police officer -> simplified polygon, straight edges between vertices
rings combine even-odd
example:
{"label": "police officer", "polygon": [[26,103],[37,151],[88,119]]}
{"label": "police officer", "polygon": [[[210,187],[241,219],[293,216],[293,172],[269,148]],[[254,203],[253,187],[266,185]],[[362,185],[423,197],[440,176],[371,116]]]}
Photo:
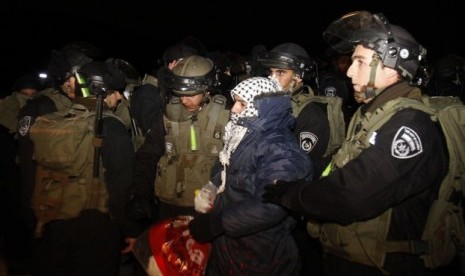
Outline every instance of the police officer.
{"label": "police officer", "polygon": [[264,66],[269,69],[269,77],[277,79],[282,87],[283,91],[287,91],[294,97],[300,94],[309,94],[312,88],[303,81],[310,81],[312,72],[314,65],[314,63],[305,49],[299,45],[291,42],[287,42],[278,45],[258,57],[258,61]]}
{"label": "police officer", "polygon": [[209,96],[214,80],[214,68],[213,63],[210,59],[194,55],[179,61],[173,69],[163,68],[159,73],[159,84],[172,92],[172,96],[165,109],[164,115],[156,119],[147,135],[144,143],[137,152],[133,185],[133,193],[127,209],[135,219],[154,218],[150,202],[154,200],[154,193],[159,201],[159,218],[162,219],[180,215],[194,214],[194,192],[209,181],[211,170],[218,155],[223,146],[222,138],[224,125],[228,122],[229,111],[225,109],[226,99],[221,95]]}
{"label": "police officer", "polygon": [[[34,275],[117,275],[124,237],[134,237],[140,230],[137,225],[127,218],[124,211],[128,186],[132,178],[134,154],[131,138],[124,123],[112,113],[121,99],[122,92],[126,85],[124,73],[118,70],[114,63],[92,62],[84,65],[76,72],[86,85],[74,91],[75,99],[75,105],[66,112],[59,112],[43,115],[46,118],[68,117],[85,112],[99,111],[97,103],[98,94],[103,98],[101,105],[103,114],[98,124],[92,119],[93,132],[101,141],[97,156],[89,156],[89,152],[94,154],[96,144],[92,143],[92,139],[84,139],[79,148],[85,147],[86,156],[78,155],[73,162],[81,162],[85,160],[101,160],[101,162],[93,162],[91,167],[86,161],[80,174],[70,175],[67,182],[71,182],[75,179],[88,190],[95,177],[102,179],[103,189],[98,194],[98,204],[90,205],[92,201],[86,192],[87,199],[83,205],[71,205],[72,196],[69,201],[63,200],[63,208],[69,211],[59,219],[55,219],[44,224],[41,237],[38,239],[34,257]],[[39,148],[42,144],[38,143],[36,123],[31,128],[30,136],[34,141],[35,153],[42,152],[42,156],[48,153]],[[69,193],[76,198],[83,196],[77,189],[69,190],[65,189],[65,196]],[[34,191],[33,203],[35,207],[40,203]],[[64,140],[55,140],[51,138],[44,143],[57,143]],[[55,169],[54,174],[64,173],[59,169]],[[66,216],[67,213],[76,213],[78,216]],[[94,166],[100,165],[96,175]],[[47,164],[40,165],[47,170]],[[39,214],[42,209],[34,210]],[[38,215],[39,222],[42,218]]]}
{"label": "police officer", "polygon": [[48,74],[50,78],[49,82],[51,86],[41,91],[37,97],[28,101],[19,111],[17,128],[18,138],[18,162],[21,180],[22,200],[22,207],[25,221],[32,230],[35,226],[35,219],[30,206],[35,175],[35,164],[32,159],[33,153],[33,146],[29,138],[29,131],[30,127],[34,122],[36,117],[42,115],[60,110],[64,110],[71,107],[77,85],[76,70],[81,66],[92,61],[92,59],[89,55],[95,51],[91,45],[85,45],[74,43],[64,45],[61,49],[52,51],[47,69]]}
{"label": "police officer", "polygon": [[352,81],[354,90],[362,94],[367,103],[360,107],[352,119],[345,142],[334,157],[323,178],[310,182],[286,182],[278,181],[276,185],[268,185],[265,200],[281,204],[290,209],[304,214],[319,223],[310,224],[313,235],[319,237],[325,253],[325,268],[328,275],[377,275],[388,273],[392,275],[430,275],[436,272],[426,268],[419,255],[411,254],[395,246],[398,241],[420,240],[430,206],[437,194],[439,186],[447,170],[447,155],[442,135],[426,113],[409,108],[398,111],[377,129],[372,126],[379,112],[388,108],[391,101],[402,97],[421,100],[422,95],[420,89],[408,84],[414,77],[420,61],[427,52],[404,28],[391,24],[381,13],[375,14],[365,11],[358,11],[346,15],[330,24],[323,34],[326,41],[339,52],[353,51],[352,63],[347,72]]}
{"label": "police officer", "polygon": [[29,229],[32,238],[36,222],[35,217],[31,208],[31,200],[34,183],[36,165],[32,159],[33,153],[33,146],[29,138],[29,131],[30,127],[34,122],[36,117],[45,114],[71,107],[76,83],[76,79],[72,72],[82,65],[91,61],[92,59],[89,55],[94,54],[94,50],[93,46],[79,43],[70,43],[57,50],[52,51],[47,69],[50,79],[48,85],[52,86],[38,92],[38,95],[32,99],[28,99],[18,112],[17,133],[17,158],[20,180],[20,201],[22,218]]}
{"label": "police officer", "polygon": [[163,115],[164,109],[167,102],[167,93],[161,89],[160,89],[157,77],[158,71],[162,68],[166,67],[172,70],[179,61],[190,56],[198,54],[198,51],[194,48],[181,42],[178,42],[166,48],[163,54],[163,64],[158,68],[154,69],[149,73],[145,75],[140,86],[135,89],[131,95],[130,100],[130,112],[138,132],[137,134],[138,138],[135,141],[137,150],[142,145],[144,138],[149,131],[156,119]]}
{"label": "police officer", "polygon": [[310,78],[313,68],[313,63],[309,55],[305,49],[299,45],[294,43],[284,43],[278,45],[261,57],[259,57],[259,61],[270,70],[269,77],[278,81],[284,91],[290,92],[292,98],[293,114],[297,120],[294,132],[298,139],[302,149],[307,152],[314,163],[315,169],[315,176],[319,176],[328,161],[327,158],[323,158],[329,144],[330,132],[330,128],[327,114],[325,108],[315,103],[310,103],[306,101],[306,97],[315,95],[313,89],[303,81]]}

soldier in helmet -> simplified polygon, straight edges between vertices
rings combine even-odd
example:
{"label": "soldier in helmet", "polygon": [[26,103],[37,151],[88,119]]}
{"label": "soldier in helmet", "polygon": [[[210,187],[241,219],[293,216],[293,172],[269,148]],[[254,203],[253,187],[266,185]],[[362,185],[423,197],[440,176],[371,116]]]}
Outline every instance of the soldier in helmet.
{"label": "soldier in helmet", "polygon": [[21,204],[22,218],[27,226],[30,230],[31,237],[36,224],[36,220],[31,208],[31,200],[34,183],[36,165],[32,158],[33,156],[33,145],[29,138],[29,130],[38,116],[53,112],[70,108],[73,102],[77,85],[76,75],[74,73],[81,66],[91,61],[95,50],[92,45],[74,43],[70,43],[57,50],[52,50],[47,68],[49,79],[49,87],[38,92],[36,97],[25,102],[18,113],[17,131],[17,159],[19,171],[21,187]]}
{"label": "soldier in helmet", "polygon": [[[282,43],[273,48],[272,50],[259,57],[259,61],[269,69],[269,77],[278,81],[283,90],[291,94],[293,109],[293,115],[297,119],[294,131],[301,144],[301,148],[308,153],[315,165],[315,176],[319,176],[326,165],[327,160],[323,158],[329,144],[328,141],[330,137],[330,128],[325,108],[316,104],[306,101],[306,97],[315,95],[313,89],[303,81],[307,79],[314,69],[314,64],[306,50],[298,44],[292,43]],[[310,139],[304,138],[305,137],[310,137]]]}
{"label": "soldier in helmet", "polygon": [[420,62],[427,52],[404,28],[389,23],[386,17],[380,13],[374,14],[367,11],[357,11],[345,15],[331,23],[323,34],[324,39],[339,52],[352,52],[352,62],[346,74],[351,78],[354,90],[363,98],[364,103],[352,117],[346,138],[341,148],[334,156],[323,177],[311,182],[289,182],[277,181],[277,185],[269,185],[264,198],[268,201],[277,203],[307,216],[312,220],[308,227],[312,235],[319,238],[325,253],[325,268],[327,275],[436,275],[437,271],[427,269],[419,254],[415,254],[408,248],[401,248],[398,244],[420,240],[431,204],[437,196],[440,184],[447,171],[448,158],[442,134],[427,113],[411,108],[398,109],[390,118],[383,117],[395,102],[404,98],[421,101],[422,91],[409,83],[416,74]]}
{"label": "soldier in helmet", "polygon": [[[113,112],[121,99],[122,92],[126,85],[126,76],[114,63],[93,61],[84,65],[74,73],[81,79],[80,88],[74,92],[74,103],[71,108],[40,116],[31,127],[29,135],[34,144],[34,150],[35,160],[38,164],[32,202],[38,223],[36,229],[40,235],[37,239],[33,263],[33,275],[118,275],[119,264],[124,238],[135,237],[140,230],[138,225],[126,217],[125,208],[128,187],[132,178],[134,154],[131,138],[125,125]],[[84,137],[77,147],[72,141],[77,139],[66,140],[50,134],[60,125],[40,124],[44,121],[66,122],[78,117],[88,123],[81,133],[72,133],[77,137]],[[50,160],[64,149],[77,150],[80,154],[70,154],[72,164],[81,164],[77,170],[69,170],[66,164],[56,165],[64,157],[58,158],[56,162],[45,162],[41,160]],[[48,193],[63,175],[67,177],[60,198]],[[51,188],[42,190],[44,180]],[[77,120],[72,124],[73,128],[80,128]],[[94,185],[98,185],[98,193],[92,193]],[[50,204],[50,200],[62,202],[58,205]],[[57,213],[46,213],[53,208],[57,208]],[[75,200],[80,198],[84,199],[80,205]],[[50,151],[49,148],[56,148],[57,152]]]}
{"label": "soldier in helmet", "polygon": [[32,159],[32,152],[33,146],[28,136],[30,127],[34,122],[36,117],[42,115],[60,110],[64,110],[70,108],[75,97],[75,92],[77,88],[77,79],[75,73],[81,66],[92,61],[89,48],[76,44],[67,44],[60,49],[52,51],[47,69],[50,80],[51,87],[45,89],[39,92],[39,96],[26,102],[26,104],[19,110],[17,130],[18,136],[18,163],[20,169],[24,215],[27,223],[33,228],[35,223],[33,215],[30,206],[30,202],[35,173],[35,165]]}
{"label": "soldier in helmet", "polygon": [[144,143],[136,154],[135,170],[132,195],[128,206],[128,210],[134,219],[154,218],[150,202],[157,198],[159,210],[158,215],[160,219],[170,218],[174,216],[194,214],[194,191],[209,181],[211,170],[223,146],[222,137],[224,127],[228,120],[229,111],[225,109],[226,99],[221,95],[210,96],[210,92],[213,87],[214,77],[214,68],[212,60],[197,55],[193,55],[179,61],[172,70],[166,67],[161,69],[158,75],[159,85],[172,93],[163,115],[156,119],[148,132]]}
{"label": "soldier in helmet", "polygon": [[277,79],[284,91],[288,91],[293,96],[300,94],[308,94],[311,87],[307,85],[305,85],[304,80],[310,80],[310,75],[314,69],[314,63],[305,49],[300,45],[290,42],[286,43],[283,43],[276,46],[274,48],[258,57],[258,60],[261,64],[269,69],[269,77]]}
{"label": "soldier in helmet", "polygon": [[[336,125],[330,126],[331,121],[328,117],[327,107],[322,103],[317,103],[306,100],[310,97],[316,96],[313,89],[304,82],[316,70],[314,63],[305,49],[299,45],[294,43],[282,43],[273,48],[273,49],[260,57],[259,60],[265,66],[269,68],[269,78],[277,80],[284,90],[291,94],[293,111],[293,115],[296,119],[296,124],[293,130],[302,150],[308,154],[313,162],[315,172],[314,177],[318,178],[330,159],[331,152],[335,150],[331,148],[330,136],[331,127],[336,128],[341,127]],[[317,241],[310,238],[306,232],[306,220],[300,220],[298,226],[293,233],[302,256],[306,259],[302,267],[302,275],[321,273],[321,250]]]}
{"label": "soldier in helmet", "polygon": [[138,149],[142,144],[147,134],[150,130],[155,120],[160,116],[162,116],[165,106],[168,100],[169,93],[165,93],[165,91],[159,87],[159,81],[157,77],[158,71],[163,68],[173,69],[179,61],[192,55],[198,55],[200,51],[190,46],[182,41],[174,44],[165,49],[159,68],[154,69],[143,77],[141,85],[134,90],[130,96],[130,113],[133,120],[133,127],[137,130],[135,142],[135,148]]}

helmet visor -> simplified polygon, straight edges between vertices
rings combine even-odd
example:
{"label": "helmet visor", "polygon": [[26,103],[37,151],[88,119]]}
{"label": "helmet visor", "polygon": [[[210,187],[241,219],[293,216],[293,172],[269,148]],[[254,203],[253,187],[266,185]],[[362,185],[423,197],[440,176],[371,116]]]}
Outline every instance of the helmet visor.
{"label": "helmet visor", "polygon": [[268,52],[258,58],[259,62],[266,67],[271,68],[288,69],[293,70],[300,73],[300,72],[305,71],[311,69],[311,59],[305,59],[301,57],[297,57],[292,55],[287,55],[280,53]]}
{"label": "helmet visor", "polygon": [[178,76],[173,73],[170,69],[165,67],[160,70],[158,74],[158,79],[161,87],[171,90],[176,94],[180,96],[191,96],[202,93],[208,90],[212,85],[212,77],[213,69],[208,74],[204,76],[192,77]]}
{"label": "helmet visor", "polygon": [[[337,51],[341,53],[347,53],[352,52],[357,44],[362,44],[376,51],[383,45],[386,45],[389,38],[391,37],[389,24],[385,17],[381,14],[375,14],[365,11],[357,11],[343,16],[329,25],[327,29],[323,33],[323,37],[327,43],[333,47]],[[381,41],[385,41],[386,43],[378,43]]]}

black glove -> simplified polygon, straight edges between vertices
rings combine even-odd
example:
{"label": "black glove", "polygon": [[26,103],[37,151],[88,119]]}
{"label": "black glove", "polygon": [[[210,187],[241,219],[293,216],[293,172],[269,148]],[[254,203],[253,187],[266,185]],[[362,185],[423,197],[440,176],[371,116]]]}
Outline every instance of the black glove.
{"label": "black glove", "polygon": [[133,194],[129,198],[126,207],[126,212],[128,217],[133,220],[137,221],[147,219],[153,221],[157,220],[157,213],[158,207],[156,199],[153,196],[149,197],[143,195]]}
{"label": "black glove", "polygon": [[194,239],[200,243],[204,243],[209,242],[213,240],[220,235],[224,233],[224,230],[222,226],[221,217],[215,216],[211,213],[205,214],[200,214],[195,217],[191,222],[190,220],[189,227],[190,233]]}
{"label": "black glove", "polygon": [[[273,203],[281,205],[283,205],[283,198],[287,191],[296,186],[298,182],[289,182],[281,180],[277,180],[275,184],[266,185],[264,188],[265,192],[262,197],[263,198],[263,202],[268,203]],[[283,207],[287,207],[289,206],[285,206]]]}

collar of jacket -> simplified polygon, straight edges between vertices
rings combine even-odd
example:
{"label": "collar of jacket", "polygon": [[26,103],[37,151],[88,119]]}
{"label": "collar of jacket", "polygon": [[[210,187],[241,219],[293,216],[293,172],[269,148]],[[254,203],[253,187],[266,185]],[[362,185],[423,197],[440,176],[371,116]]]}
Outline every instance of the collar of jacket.
{"label": "collar of jacket", "polygon": [[362,107],[362,113],[369,112],[374,112],[375,110],[389,101],[397,98],[402,97],[413,99],[421,100],[422,95],[421,91],[418,87],[412,86],[406,81],[400,81],[390,86],[385,89],[368,103]]}

